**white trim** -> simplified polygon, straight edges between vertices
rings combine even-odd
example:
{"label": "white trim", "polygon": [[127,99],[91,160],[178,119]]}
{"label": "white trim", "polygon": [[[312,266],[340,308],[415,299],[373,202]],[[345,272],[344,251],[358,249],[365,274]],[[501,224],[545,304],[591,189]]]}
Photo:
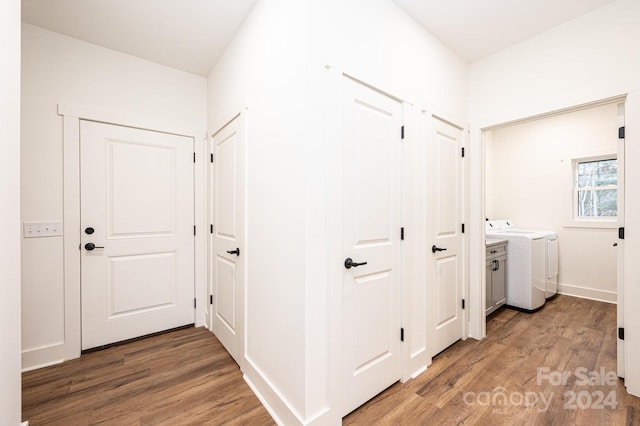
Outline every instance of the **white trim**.
{"label": "white trim", "polygon": [[[640,323],[640,311],[637,306],[640,299],[640,286],[638,286],[638,280],[640,276],[640,265],[638,261],[638,255],[640,251],[640,238],[630,232],[624,242],[624,275],[623,324],[625,325],[624,356],[624,363],[625,385],[629,393],[636,396],[640,396],[640,367],[637,362],[640,357],[640,328],[630,326]],[[640,170],[638,166],[640,159],[640,90],[634,92],[630,92],[625,103],[625,176],[624,181],[626,194],[638,194],[640,187]],[[640,205],[638,197],[625,197],[625,209],[624,226],[630,229],[637,229],[640,222]]]}
{"label": "white trim", "polygon": [[586,224],[591,224],[583,227],[598,227],[591,225],[601,224],[603,228],[608,228],[607,224],[613,224],[612,229],[617,223],[617,217],[599,216],[590,217],[578,215],[578,193],[581,191],[591,191],[618,190],[617,179],[616,185],[596,186],[579,186],[578,179],[579,164],[586,163],[616,160],[617,167],[617,152],[603,155],[572,158],[571,162],[573,198],[572,199],[572,222],[569,223],[577,227],[581,227],[575,225]]}
{"label": "white trim", "polygon": [[[626,177],[625,166],[625,138],[619,138],[617,142],[618,176],[618,220],[617,227],[625,227],[625,214],[626,210],[625,205],[625,181]],[[624,265],[625,249],[625,239],[618,239],[617,244],[617,327],[624,328],[624,283],[625,269]],[[620,377],[625,378],[625,341],[621,339],[617,339],[617,372]],[[625,126],[626,115],[626,107],[624,102],[620,102],[617,107],[617,124],[619,128]]]}
{"label": "white trim", "polygon": [[296,410],[286,397],[268,377],[264,372],[259,369],[249,357],[246,357],[244,367],[246,371],[244,375],[244,379],[250,386],[258,398],[263,404],[278,424],[287,425],[305,425],[304,416]]}
{"label": "white trim", "polygon": [[615,304],[617,304],[617,293],[614,291],[609,291],[591,288],[570,284],[558,283],[558,294],[598,301]]}
{"label": "white trim", "polygon": [[184,128],[166,127],[166,122],[162,120],[146,119],[140,119],[123,113],[119,111],[87,106],[73,106],[65,104],[58,104],[57,110],[59,115],[67,117],[74,117],[80,119],[141,129],[196,138],[206,136],[206,129],[192,129]]}
{"label": "white trim", "polygon": [[68,359],[67,352],[68,352],[66,342],[61,342],[36,348],[24,350],[22,352],[22,372],[25,372],[61,363]]}
{"label": "white trim", "polygon": [[206,223],[207,219],[206,214],[207,185],[206,176],[206,171],[208,160],[206,153],[205,139],[197,137],[193,137],[193,148],[196,155],[196,161],[193,168],[194,202],[194,222],[197,231],[194,240],[194,296],[197,300],[194,320],[196,328],[206,324],[205,319],[208,305],[207,288],[207,237],[209,234],[209,228]]}
{"label": "white trim", "polygon": [[64,335],[65,359],[71,359],[79,357],[81,352],[81,296],[80,292],[81,284],[80,263],[81,265],[80,246],[80,123],[79,118],[63,116],[63,177],[63,229],[65,230],[63,238],[64,284],[64,307],[65,329]]}
{"label": "white trim", "polygon": [[579,228],[602,229],[614,229],[618,227],[618,220],[600,220],[602,221],[595,220],[573,220],[563,225],[563,228]]}
{"label": "white trim", "polygon": [[[405,128],[405,138],[402,144],[402,225],[405,229],[405,240],[401,242],[402,258],[401,316],[402,326],[405,330],[405,340],[402,344],[401,381],[406,382],[424,371],[431,362],[429,342],[427,338],[430,332],[427,328],[431,322],[428,315],[430,311],[427,306],[429,298],[427,291],[427,272],[426,263],[418,260],[430,258],[427,248],[428,244],[427,221],[423,219],[427,216],[427,152],[428,136],[425,132],[425,121],[431,120],[431,115],[414,106],[403,103],[403,124]],[[415,300],[422,300],[422,306],[414,309]]]}
{"label": "white trim", "polygon": [[342,417],[343,405],[343,379],[342,375],[343,367],[343,343],[344,339],[342,323],[342,306],[343,302],[342,281],[343,270],[341,265],[343,250],[341,238],[342,234],[342,199],[343,173],[342,140],[343,135],[342,108],[343,87],[342,82],[342,72],[336,68],[326,67],[326,131],[325,135],[326,181],[326,206],[325,214],[328,233],[326,238],[328,269],[327,273],[329,292],[329,404],[331,410],[331,417],[335,419],[337,424]]}
{"label": "white trim", "polygon": [[[27,368],[22,368],[21,372],[23,373],[36,370],[39,369],[56,365],[63,363],[63,362],[67,360],[63,358],[52,361],[48,361],[43,363],[32,362],[33,365]],[[50,354],[46,354],[47,357]],[[24,357],[24,352],[23,355]]]}

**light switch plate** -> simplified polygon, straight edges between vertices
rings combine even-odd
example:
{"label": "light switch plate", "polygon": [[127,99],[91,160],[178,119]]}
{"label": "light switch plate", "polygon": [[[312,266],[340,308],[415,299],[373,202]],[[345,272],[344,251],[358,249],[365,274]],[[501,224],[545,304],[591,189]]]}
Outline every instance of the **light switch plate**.
{"label": "light switch plate", "polygon": [[23,222],[23,234],[24,238],[36,238],[40,237],[63,236],[63,226],[62,222]]}

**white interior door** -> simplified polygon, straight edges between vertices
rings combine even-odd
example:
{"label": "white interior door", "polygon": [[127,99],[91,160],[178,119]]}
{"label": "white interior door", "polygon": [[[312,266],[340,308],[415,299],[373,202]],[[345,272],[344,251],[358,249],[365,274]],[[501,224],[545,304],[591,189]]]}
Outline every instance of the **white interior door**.
{"label": "white interior door", "polygon": [[401,255],[400,239],[401,213],[401,104],[396,100],[348,78],[344,78],[343,203],[344,208],[343,229],[345,262],[349,259],[362,265],[344,268],[343,297],[344,364],[344,398],[343,415],[348,413],[398,380],[401,374],[400,315]]}
{"label": "white interior door", "polygon": [[212,195],[213,252],[211,263],[213,268],[211,290],[213,296],[212,313],[212,329],[214,333],[234,359],[240,365],[243,295],[242,260],[245,254],[242,242],[243,219],[243,202],[242,165],[243,148],[240,116],[237,117],[216,133],[211,139],[210,151],[214,157],[211,187]]}
{"label": "white interior door", "polygon": [[193,139],[179,136],[81,120],[80,135],[81,147],[81,259],[82,348],[87,349],[193,323],[194,316],[193,167]]}
{"label": "white interior door", "polygon": [[429,151],[431,159],[431,191],[432,201],[431,205],[433,237],[431,265],[432,279],[434,285],[433,304],[435,323],[432,328],[433,336],[433,355],[437,354],[461,338],[463,334],[462,300],[463,296],[463,243],[462,226],[463,174],[462,161],[463,131],[434,117],[433,122],[434,134]]}

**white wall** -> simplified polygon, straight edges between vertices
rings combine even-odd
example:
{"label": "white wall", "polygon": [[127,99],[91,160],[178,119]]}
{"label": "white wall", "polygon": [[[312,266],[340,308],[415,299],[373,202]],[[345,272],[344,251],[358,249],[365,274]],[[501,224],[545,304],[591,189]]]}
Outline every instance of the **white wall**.
{"label": "white wall", "polygon": [[332,166],[328,161],[326,130],[327,66],[348,74],[427,111],[426,117],[436,113],[463,126],[466,122],[466,65],[389,0],[362,1],[272,0],[258,3],[208,78],[209,132],[215,132],[245,104],[248,108],[247,174],[246,323],[244,370],[247,379],[276,416],[284,423],[338,423],[341,408],[334,376],[341,372],[340,351],[332,339],[339,330],[332,321],[340,309],[330,303],[342,286],[331,271],[343,272],[339,263],[332,262],[333,248],[328,245],[338,237],[339,230],[328,228],[329,209],[327,183]]}
{"label": "white wall", "polygon": [[492,142],[487,142],[486,170],[487,182],[486,213],[490,219],[511,219],[521,228],[555,230],[559,236],[559,284],[561,293],[594,298],[616,303],[617,249],[611,245],[617,240],[617,222],[602,228],[584,228],[572,223],[573,209],[573,177],[572,159],[609,154],[615,155],[617,151],[617,104],[606,105],[572,112],[492,130]]}
{"label": "white wall", "polygon": [[20,211],[20,126],[20,1],[14,0],[0,2],[0,90],[2,94],[0,102],[0,130],[3,140],[0,144],[0,221],[3,225],[0,229],[0,285],[2,292],[0,299],[0,334],[2,341],[0,348],[0,424],[11,426],[19,425],[21,420],[20,331]]}
{"label": "white wall", "polygon": [[305,48],[304,25],[305,2],[294,0],[259,1],[208,78],[208,121],[210,135],[244,107],[248,107],[246,158],[246,218],[244,259],[246,263],[245,286],[245,340],[243,369],[249,382],[287,425],[305,418],[304,331],[305,326],[304,209],[305,189],[303,153],[305,142],[304,132]]}
{"label": "white wall", "polygon": [[[22,221],[63,221],[63,150],[62,117],[57,115],[57,104],[63,104],[78,108],[94,109],[119,118],[126,124],[138,124],[144,127],[203,137],[206,129],[206,79],[90,44],[27,24],[22,25],[22,144],[21,195]],[[63,237],[22,239],[23,365],[25,369],[61,360],[65,338],[64,320]],[[67,228],[64,232],[80,232]]]}
{"label": "white wall", "polygon": [[[482,257],[482,233],[484,216],[483,169],[484,154],[481,129],[519,119],[626,94],[626,165],[640,165],[640,129],[640,56],[632,53],[630,49],[640,38],[640,3],[636,0],[619,0],[595,11],[471,64],[469,71],[469,118],[471,125],[472,180],[471,207],[471,242],[473,251],[471,258],[471,289],[481,297]],[[640,324],[640,311],[636,308],[640,300],[640,265],[636,260],[640,253],[640,239],[630,233],[624,242],[625,264],[625,324]],[[633,327],[624,334],[628,359],[640,359],[640,329]],[[640,227],[640,204],[632,197],[626,197],[625,225],[630,229]],[[640,178],[637,171],[640,167],[626,167],[626,194],[640,193]],[[640,396],[640,368],[633,367],[626,371],[625,385],[630,392]]]}

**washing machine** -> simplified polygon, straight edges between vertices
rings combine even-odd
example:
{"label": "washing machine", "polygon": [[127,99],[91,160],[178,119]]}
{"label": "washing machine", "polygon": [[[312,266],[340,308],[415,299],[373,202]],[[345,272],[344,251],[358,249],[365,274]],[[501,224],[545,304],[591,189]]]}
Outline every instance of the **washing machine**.
{"label": "washing machine", "polygon": [[491,221],[486,223],[486,237],[504,239],[508,240],[507,249],[507,305],[517,309],[529,312],[533,312],[543,307],[546,301],[546,240],[545,233],[515,229],[505,229],[504,225],[509,221],[500,221],[505,223],[498,223],[499,221]]}
{"label": "washing machine", "polygon": [[558,235],[556,231],[548,230],[530,230],[518,228],[512,220],[495,220],[487,222],[487,229],[491,229],[489,232],[519,233],[526,232],[535,232],[544,234],[545,238],[545,296],[547,300],[557,295],[559,266]]}

